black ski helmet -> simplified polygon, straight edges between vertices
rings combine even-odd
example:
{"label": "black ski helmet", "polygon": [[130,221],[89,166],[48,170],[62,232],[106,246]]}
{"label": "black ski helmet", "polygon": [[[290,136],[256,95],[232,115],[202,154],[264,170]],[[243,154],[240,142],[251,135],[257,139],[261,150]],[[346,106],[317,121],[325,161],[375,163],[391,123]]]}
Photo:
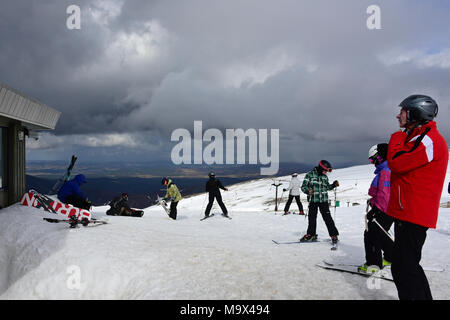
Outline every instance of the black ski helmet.
{"label": "black ski helmet", "polygon": [[407,111],[407,118],[408,122],[417,122],[423,124],[433,119],[437,116],[438,112],[438,106],[436,102],[431,97],[424,95],[411,95],[402,101],[399,106]]}
{"label": "black ski helmet", "polygon": [[331,172],[332,170],[333,169],[331,164],[326,160],[321,160],[318,165],[318,167],[320,170],[321,171]]}
{"label": "black ski helmet", "polygon": [[214,178],[215,177],[215,173],[213,172],[211,172],[207,175],[211,178]]}

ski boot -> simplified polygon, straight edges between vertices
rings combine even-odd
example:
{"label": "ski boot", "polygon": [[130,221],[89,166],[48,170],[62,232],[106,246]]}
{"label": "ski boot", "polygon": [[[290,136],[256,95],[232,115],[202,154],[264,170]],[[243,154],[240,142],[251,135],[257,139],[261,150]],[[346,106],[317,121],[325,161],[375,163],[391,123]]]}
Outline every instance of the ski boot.
{"label": "ski boot", "polygon": [[391,266],[391,262],[388,261],[383,258],[382,263],[382,268],[389,267]]}
{"label": "ski boot", "polygon": [[305,215],[303,210],[301,210],[300,212],[299,210],[299,215]]}
{"label": "ski boot", "polygon": [[78,224],[78,219],[76,215],[74,214],[68,219],[70,220],[69,225],[70,223],[70,228],[76,228]]}
{"label": "ski boot", "polygon": [[85,227],[86,227],[88,226],[90,222],[88,218],[84,218],[81,220],[81,224]]}
{"label": "ski boot", "polygon": [[332,236],[331,239],[332,244],[337,244],[338,240],[339,241],[337,236]]}
{"label": "ski boot", "polygon": [[366,263],[359,267],[358,266],[358,271],[364,273],[373,274],[379,271],[380,269],[379,267],[375,265],[370,265],[369,267]]}
{"label": "ski boot", "polygon": [[317,234],[315,235],[306,234],[298,241],[303,242],[312,242],[317,240]]}

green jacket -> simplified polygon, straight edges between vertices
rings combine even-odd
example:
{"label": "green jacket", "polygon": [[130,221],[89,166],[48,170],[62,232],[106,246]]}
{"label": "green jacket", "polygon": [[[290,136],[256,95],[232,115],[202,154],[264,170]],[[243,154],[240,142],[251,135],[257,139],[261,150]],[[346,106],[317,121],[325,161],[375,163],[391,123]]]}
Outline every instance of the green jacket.
{"label": "green jacket", "polygon": [[167,191],[165,197],[164,195],[164,200],[170,200],[174,202],[177,202],[181,200],[182,198],[181,194],[178,189],[176,185],[169,179],[167,186]]}
{"label": "green jacket", "polygon": [[[302,184],[301,190],[308,195],[308,201],[310,202],[319,203],[328,202],[328,191],[335,188],[334,184],[329,184],[328,176],[324,175],[319,175],[316,168],[306,174]],[[308,193],[311,188],[314,191],[312,196]]]}

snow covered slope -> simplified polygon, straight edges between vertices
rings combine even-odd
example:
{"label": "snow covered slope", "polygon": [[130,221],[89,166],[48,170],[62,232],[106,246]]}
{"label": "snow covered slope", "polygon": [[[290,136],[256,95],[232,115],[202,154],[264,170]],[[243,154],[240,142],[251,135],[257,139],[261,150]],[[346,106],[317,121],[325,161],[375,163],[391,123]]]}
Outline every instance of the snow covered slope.
{"label": "snow covered slope", "polygon": [[[340,180],[340,185],[336,194],[341,207],[331,210],[340,233],[340,242],[338,251],[331,251],[328,242],[284,245],[276,245],[271,240],[296,241],[306,232],[307,221],[303,216],[293,215],[284,216],[273,211],[275,190],[272,179],[263,179],[229,186],[230,191],[222,193],[233,220],[222,218],[216,204],[212,210],[216,215],[204,221],[199,221],[203,214],[207,200],[205,194],[183,199],[178,206],[178,221],[171,221],[160,206],[146,208],[144,218],[116,217],[104,216],[108,207],[96,207],[93,211],[94,217],[108,219],[109,225],[71,229],[65,224],[50,224],[41,219],[49,213],[17,204],[0,211],[0,299],[316,299],[398,299],[394,283],[383,280],[376,281],[359,276],[321,269],[315,265],[325,259],[337,259],[360,263],[364,262],[363,238],[365,203],[370,182],[373,177],[373,165],[334,170],[329,180]],[[430,267],[438,266],[446,268],[444,272],[427,272],[434,299],[450,299],[450,265],[450,208],[441,208],[437,230],[429,230],[423,253],[422,265]],[[318,237],[328,238],[324,222],[318,217]],[[450,201],[447,189],[449,178],[448,174],[441,202]],[[291,177],[280,177],[280,181],[286,186]],[[335,192],[329,192],[330,199],[334,201]],[[294,202],[290,209],[298,210]],[[285,198],[279,208],[284,208]]]}

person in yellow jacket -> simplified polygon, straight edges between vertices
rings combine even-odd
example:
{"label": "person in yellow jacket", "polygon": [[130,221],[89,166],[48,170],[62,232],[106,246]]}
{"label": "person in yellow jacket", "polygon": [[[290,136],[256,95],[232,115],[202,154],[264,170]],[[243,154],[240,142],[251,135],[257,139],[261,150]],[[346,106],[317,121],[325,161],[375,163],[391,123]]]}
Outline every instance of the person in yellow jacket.
{"label": "person in yellow jacket", "polygon": [[178,187],[173,183],[171,179],[164,177],[162,180],[162,185],[166,186],[167,187],[167,191],[165,196],[163,200],[166,202],[171,201],[170,208],[170,212],[169,217],[175,220],[176,220],[177,214],[177,207],[178,203],[182,198],[181,194],[179,191]]}

